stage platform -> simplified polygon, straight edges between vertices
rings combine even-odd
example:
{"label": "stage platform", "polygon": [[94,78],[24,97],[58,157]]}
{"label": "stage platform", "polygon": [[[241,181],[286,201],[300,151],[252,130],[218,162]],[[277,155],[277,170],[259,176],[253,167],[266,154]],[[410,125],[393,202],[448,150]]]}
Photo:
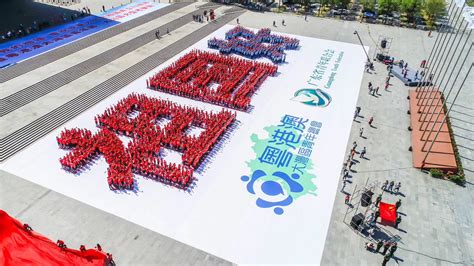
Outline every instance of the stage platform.
{"label": "stage platform", "polygon": [[[451,171],[456,172],[457,166],[455,156],[447,123],[444,123],[438,136],[424,164],[422,159],[424,159],[433,139],[434,139],[439,128],[445,117],[445,113],[442,104],[435,105],[441,94],[436,88],[435,91],[421,93],[414,90],[409,90],[410,102],[410,108],[412,135],[412,142],[413,164],[415,168],[425,169],[438,168],[445,172]],[[425,101],[419,101],[418,97],[426,97]],[[435,121],[438,111],[441,111],[439,118]],[[428,131],[432,128],[434,123],[436,123],[431,134]],[[433,105],[428,106],[434,97]],[[429,136],[429,139],[424,148],[422,148]],[[417,112],[421,108],[421,113]],[[427,107],[423,110],[423,106]],[[431,115],[434,111],[435,115]],[[420,122],[426,120],[424,123]]]}
{"label": "stage platform", "polygon": [[416,86],[428,86],[432,85],[432,83],[427,81],[421,82],[422,77],[419,73],[418,78],[419,79],[415,79],[415,76],[416,70],[412,69],[408,67],[408,72],[406,77],[405,79],[402,73],[402,68],[401,68],[397,65],[393,65],[393,67],[391,71],[392,74],[398,78],[407,86],[413,87]]}

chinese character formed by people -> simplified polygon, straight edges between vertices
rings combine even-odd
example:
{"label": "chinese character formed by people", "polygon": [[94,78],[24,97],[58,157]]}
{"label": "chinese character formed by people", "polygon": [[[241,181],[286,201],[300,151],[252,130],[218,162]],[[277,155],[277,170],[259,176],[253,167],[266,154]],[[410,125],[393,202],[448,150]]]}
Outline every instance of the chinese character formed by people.
{"label": "chinese character formed by people", "polygon": [[277,64],[285,62],[286,56],[284,50],[293,50],[299,48],[299,40],[297,39],[279,35],[271,34],[271,30],[267,28],[260,30],[256,33],[241,26],[237,26],[226,33],[226,40],[222,40],[215,38],[210,39],[208,42],[208,47],[212,49],[216,49],[225,54],[235,53],[248,58],[255,59],[265,57],[271,60],[272,62]]}

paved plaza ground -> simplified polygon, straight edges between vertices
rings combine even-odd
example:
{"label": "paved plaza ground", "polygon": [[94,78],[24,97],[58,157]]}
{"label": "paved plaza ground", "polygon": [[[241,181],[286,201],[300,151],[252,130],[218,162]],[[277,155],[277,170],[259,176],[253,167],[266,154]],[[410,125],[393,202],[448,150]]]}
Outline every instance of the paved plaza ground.
{"label": "paved plaza ground", "polygon": [[[367,147],[367,159],[359,159],[344,190],[349,193],[368,184],[377,184],[378,188],[386,179],[401,183],[400,196],[384,193],[384,201],[393,203],[400,197],[402,220],[398,230],[392,227],[380,225],[387,233],[399,239],[399,247],[394,258],[386,265],[474,265],[474,108],[472,104],[474,99],[473,80],[468,81],[451,113],[451,120],[467,180],[465,188],[445,180],[436,179],[412,167],[412,156],[408,149],[411,144],[411,134],[407,129],[411,120],[407,112],[409,105],[407,98],[409,88],[399,80],[393,77],[388,92],[382,89],[387,74],[386,66],[375,62],[375,73],[364,73],[357,105],[361,107],[361,117],[353,123],[347,149],[348,154],[355,140],[360,147]],[[159,54],[163,62],[224,24],[235,25],[237,15],[242,26],[254,28],[270,27],[274,31],[355,44],[359,43],[354,31],[358,31],[364,44],[370,47],[369,54],[373,56],[376,43],[380,35],[393,38],[389,55],[406,61],[412,66],[416,66],[429,55],[437,32],[430,39],[425,31],[312,17],[305,21],[304,17],[291,14],[259,13],[248,11],[236,11],[230,6],[215,6],[221,21],[215,24],[202,24],[190,21],[182,21],[181,17],[192,13],[204,3],[191,4],[130,30],[95,45],[3,83],[0,91],[1,99],[14,93],[20,88],[34,85],[42,80],[158,27],[172,28],[171,34],[163,36],[161,40],[150,40],[142,46],[68,84],[29,102],[0,118],[2,123],[0,137],[6,138],[63,105],[120,73],[129,67],[164,49],[170,54]],[[117,265],[226,265],[232,263],[92,207],[3,171],[0,163],[0,208],[52,239],[63,239],[69,246],[78,247],[81,243],[91,247],[100,242],[103,248],[113,253]],[[368,240],[349,227],[343,220],[348,207],[344,203],[345,193],[337,192],[321,265],[380,265],[383,259],[382,255],[366,251],[363,244]],[[377,97],[368,94],[367,86],[368,82],[381,87]],[[368,118],[374,117],[373,128],[369,127]],[[364,138],[359,137],[359,129],[364,127]],[[272,27],[273,20],[277,23],[277,28]],[[280,22],[285,19],[285,26]]]}

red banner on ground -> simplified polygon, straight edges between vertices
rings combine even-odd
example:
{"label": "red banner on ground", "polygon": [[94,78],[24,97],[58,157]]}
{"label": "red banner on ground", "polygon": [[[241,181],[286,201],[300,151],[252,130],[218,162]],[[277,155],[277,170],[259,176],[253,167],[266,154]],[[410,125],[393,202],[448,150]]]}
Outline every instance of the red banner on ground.
{"label": "red banner on ground", "polygon": [[60,248],[51,240],[33,231],[27,230],[21,222],[11,217],[5,212],[0,209],[0,265],[8,266],[19,265],[106,265],[106,254],[94,249],[90,249],[82,251],[66,248]]}
{"label": "red banner on ground", "polygon": [[396,207],[395,205],[382,202],[381,201],[379,206],[380,216],[382,220],[383,221],[391,223],[395,223],[397,218],[397,214]]}

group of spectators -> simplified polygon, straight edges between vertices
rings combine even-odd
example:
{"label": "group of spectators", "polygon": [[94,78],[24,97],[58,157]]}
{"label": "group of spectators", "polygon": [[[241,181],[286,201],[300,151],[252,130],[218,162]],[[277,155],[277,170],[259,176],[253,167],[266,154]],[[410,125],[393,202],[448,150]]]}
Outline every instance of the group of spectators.
{"label": "group of spectators", "polygon": [[91,14],[90,8],[86,7],[81,8],[83,9],[78,9],[76,13],[72,14],[68,17],[66,14],[58,15],[54,17],[47,20],[44,20],[40,22],[34,20],[32,24],[28,26],[26,26],[21,23],[16,28],[10,29],[4,32],[0,36],[0,43],[19,38],[35,33],[50,27],[65,23],[69,21],[73,21],[80,18]]}
{"label": "group of spectators", "polygon": [[204,10],[202,15],[198,14],[193,14],[193,21],[197,22],[201,22],[202,23],[205,19],[208,23],[210,21],[208,20],[214,21],[215,19],[215,11],[212,9],[208,10],[210,11]]}
{"label": "group of spectators", "polygon": [[67,6],[81,3],[81,0],[38,0],[36,1],[42,2],[54,4],[62,6]]}

